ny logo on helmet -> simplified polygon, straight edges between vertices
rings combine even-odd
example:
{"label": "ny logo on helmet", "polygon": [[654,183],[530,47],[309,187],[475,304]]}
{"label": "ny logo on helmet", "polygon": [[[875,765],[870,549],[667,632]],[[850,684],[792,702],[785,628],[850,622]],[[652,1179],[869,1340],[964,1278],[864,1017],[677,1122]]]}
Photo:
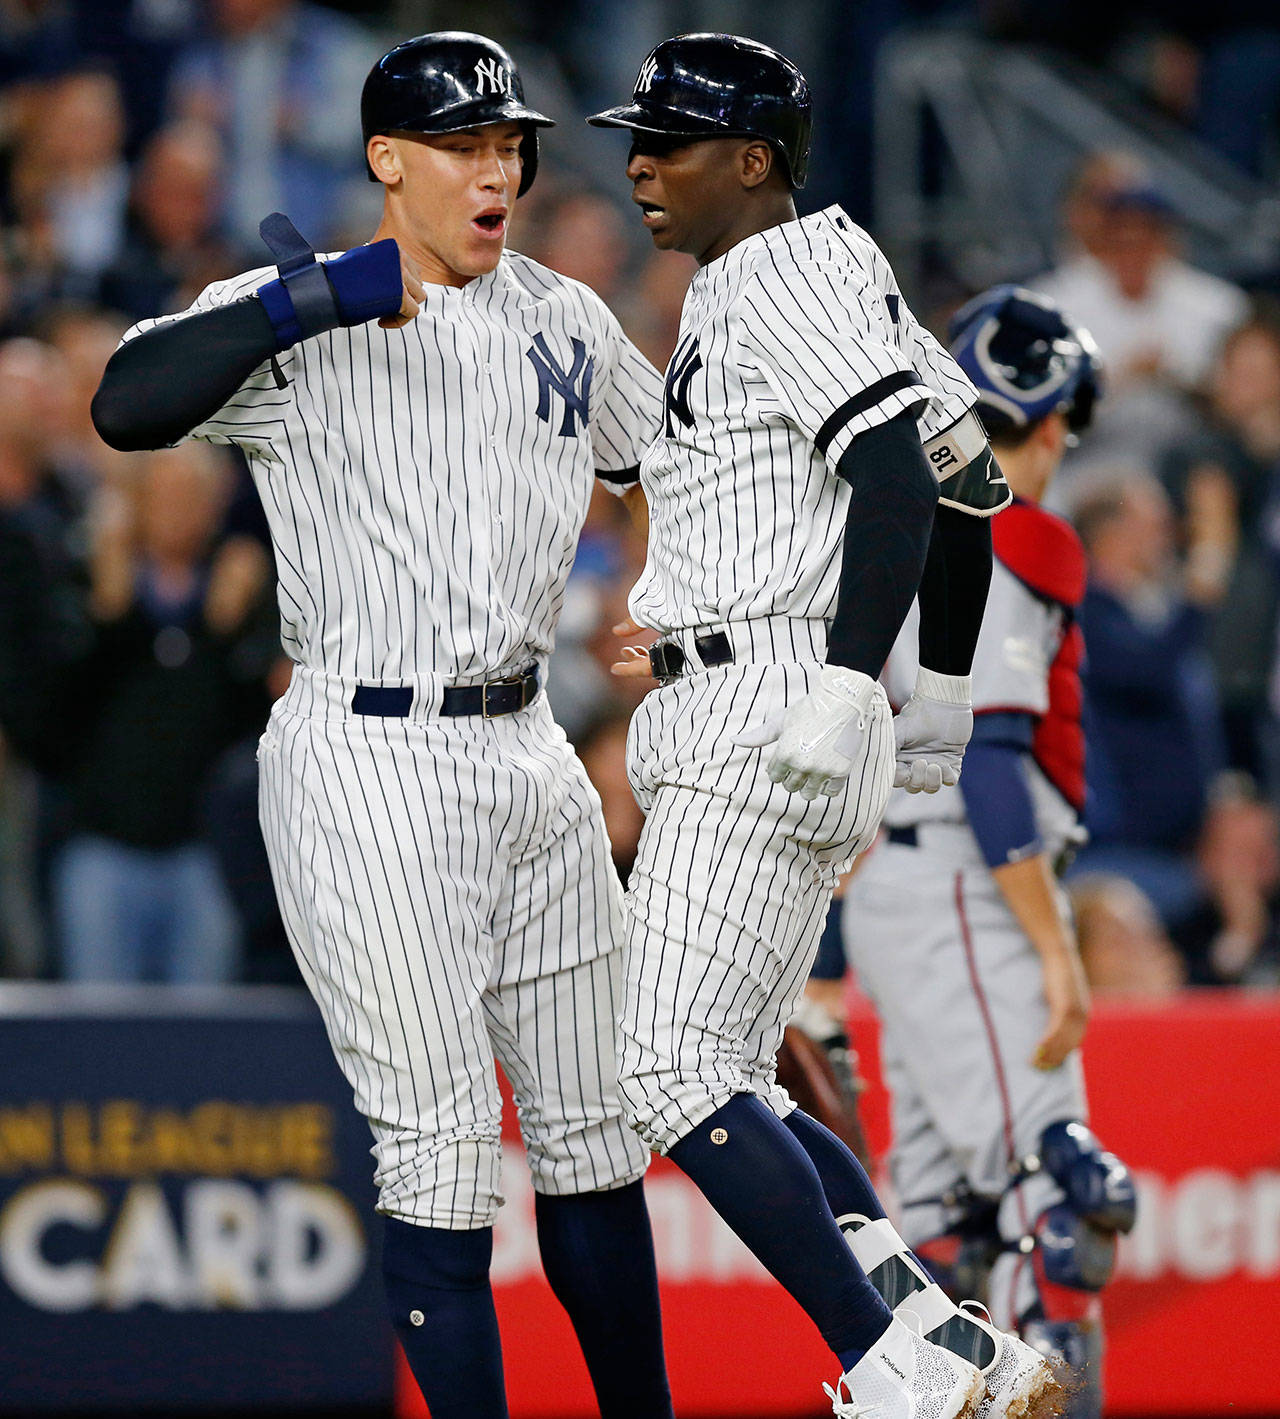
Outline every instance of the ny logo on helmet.
{"label": "ny logo on helmet", "polygon": [[635,90],[636,94],[650,92],[657,70],[657,61],[651,56],[644,62],[638,76]]}
{"label": "ny logo on helmet", "polygon": [[533,343],[525,352],[533,366],[540,384],[536,416],[544,422],[550,422],[552,392],[558,393],[562,397],[565,407],[559,430],[561,438],[576,435],[575,415],[581,419],[584,427],[587,423],[590,390],[594,367],[594,358],[588,358],[583,341],[572,337],[572,360],[569,370],[565,371],[549,348],[543,334],[534,335]]}
{"label": "ny logo on helmet", "polygon": [[478,96],[482,97],[488,94],[512,94],[512,75],[510,70],[497,59],[491,57],[478,60],[475,66],[477,90]]}

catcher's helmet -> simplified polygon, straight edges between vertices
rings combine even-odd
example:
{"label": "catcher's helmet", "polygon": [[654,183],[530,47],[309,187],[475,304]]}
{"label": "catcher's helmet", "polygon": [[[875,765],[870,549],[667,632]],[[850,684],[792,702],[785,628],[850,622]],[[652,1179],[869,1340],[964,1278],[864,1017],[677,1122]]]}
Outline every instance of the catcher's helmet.
{"label": "catcher's helmet", "polygon": [[504,48],[483,36],[466,32],[448,31],[422,35],[395,46],[374,65],[364,84],[361,100],[362,131],[366,147],[371,135],[401,132],[441,134],[506,121],[519,122],[525,131],[520,150],[524,168],[517,196],[528,190],[536,173],[538,157],[537,127],[554,125],[552,120],[525,105],[521,78],[513,60]]}
{"label": "catcher's helmet", "polygon": [[1071,323],[1052,299],[1012,284],[1002,284],[972,299],[953,316],[948,329],[952,355],[979,391],[979,414],[991,435],[1032,424],[1055,410],[1063,413],[1073,434],[1087,428],[1102,390],[1102,367],[1097,347],[1088,331]]}
{"label": "catcher's helmet", "polygon": [[808,84],[799,69],[781,54],[753,40],[725,34],[701,33],[678,36],[658,44],[641,64],[631,103],[609,109],[588,119],[589,124],[693,138],[755,136],[768,142],[781,160],[793,188],[805,186],[811,137],[811,100]]}

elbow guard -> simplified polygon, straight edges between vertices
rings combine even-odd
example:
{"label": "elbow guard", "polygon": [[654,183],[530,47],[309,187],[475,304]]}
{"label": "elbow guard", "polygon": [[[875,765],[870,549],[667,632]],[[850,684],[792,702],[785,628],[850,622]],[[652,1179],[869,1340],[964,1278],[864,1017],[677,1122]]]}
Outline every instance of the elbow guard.
{"label": "elbow guard", "polygon": [[314,251],[283,214],[273,213],[260,224],[260,233],[276,259],[279,278],[259,288],[257,294],[270,320],[280,352],[307,338],[343,326],[359,325],[371,319],[397,315],[402,305],[403,286],[398,245],[391,238],[355,248],[329,262],[317,262]]}
{"label": "elbow guard", "polygon": [[977,415],[971,410],[947,430],[924,444],[926,457],[939,483],[939,502],[973,516],[988,518],[1012,502],[1011,490],[995,459]]}

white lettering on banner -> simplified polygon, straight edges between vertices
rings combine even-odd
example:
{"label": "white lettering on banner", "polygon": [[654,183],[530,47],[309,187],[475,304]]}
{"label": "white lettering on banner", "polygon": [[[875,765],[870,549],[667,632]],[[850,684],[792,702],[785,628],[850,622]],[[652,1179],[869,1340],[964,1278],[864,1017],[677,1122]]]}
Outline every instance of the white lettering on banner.
{"label": "white lettering on banner", "polygon": [[1211,1282],[1241,1271],[1258,1279],[1272,1279],[1280,1274],[1280,1172],[1262,1169],[1243,1178],[1219,1169],[1200,1169],[1170,1181],[1152,1173],[1137,1173],[1138,1197],[1137,1223],[1132,1234],[1121,1239],[1118,1263],[1118,1276],[1131,1281],[1151,1281],[1171,1272],[1191,1281]]}
{"label": "white lettering on banner", "polygon": [[[682,1174],[665,1170],[646,1177],[645,1190],[659,1271],[663,1281],[678,1283],[747,1283],[774,1284],[769,1274]],[[506,1201],[495,1224],[491,1278],[496,1285],[514,1285],[543,1276],[537,1245],[533,1192],[523,1151],[517,1144],[506,1144],[503,1155],[503,1189]]]}
{"label": "white lettering on banner", "polygon": [[[290,1179],[277,1180],[261,1190],[237,1180],[196,1179],[180,1189],[176,1216],[164,1191],[152,1181],[130,1185],[114,1215],[106,1192],[76,1180],[54,1179],[33,1183],[14,1194],[0,1212],[0,1275],[20,1299],[44,1311],[72,1312],[98,1308],[126,1310],[148,1302],[170,1311],[222,1309],[318,1310],[337,1302],[357,1284],[368,1260],[365,1237],[357,1215],[344,1195],[327,1186]],[[57,1226],[93,1233],[106,1226],[108,1235],[99,1258],[51,1259],[45,1252],[45,1237]]]}
{"label": "white lettering on banner", "polygon": [[91,1308],[98,1300],[99,1282],[95,1265],[87,1260],[68,1261],[54,1266],[43,1256],[42,1243],[48,1229],[58,1223],[85,1230],[98,1228],[107,1215],[107,1198],[101,1190],[82,1182],[68,1179],[38,1183],[16,1194],[0,1214],[0,1274],[17,1295],[42,1311],[73,1312]]}

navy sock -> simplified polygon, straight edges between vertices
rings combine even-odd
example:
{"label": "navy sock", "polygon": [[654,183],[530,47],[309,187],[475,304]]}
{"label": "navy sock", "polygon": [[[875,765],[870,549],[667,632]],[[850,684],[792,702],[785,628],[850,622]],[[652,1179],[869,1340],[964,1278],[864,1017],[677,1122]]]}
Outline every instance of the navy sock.
{"label": "navy sock", "polygon": [[394,1326],[433,1419],[508,1419],[500,1340],[488,1273],[492,1250],[492,1228],[458,1231],[412,1225],[394,1217],[385,1219],[383,1265],[384,1283]]}
{"label": "navy sock", "polygon": [[791,1131],[753,1094],[738,1094],[671,1148],[669,1156],[697,1185],[723,1219],[809,1315],[847,1372],[880,1337],[891,1323],[892,1314],[856,1262],[836,1225],[814,1165]]}
{"label": "navy sock", "polygon": [[548,1282],[573,1323],[594,1387],[602,1419],[671,1419],[673,1413],[664,1357],[657,1279],[651,1232],[641,1181],[617,1189],[569,1196],[536,1195],[535,1205],[539,1246]]}
{"label": "navy sock", "polygon": [[785,1119],[785,1124],[807,1153],[819,1176],[830,1209],[836,1217],[849,1213],[859,1213],[871,1220],[883,1219],[886,1215],[866,1171],[851,1150],[833,1133],[820,1123],[797,1108]]}

